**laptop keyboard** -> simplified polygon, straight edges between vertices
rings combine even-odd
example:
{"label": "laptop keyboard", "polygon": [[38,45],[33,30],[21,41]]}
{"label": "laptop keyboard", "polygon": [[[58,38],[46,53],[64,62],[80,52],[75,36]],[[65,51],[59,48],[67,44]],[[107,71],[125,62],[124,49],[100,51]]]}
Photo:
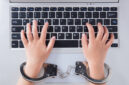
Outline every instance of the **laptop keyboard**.
{"label": "laptop keyboard", "polygon": [[[44,24],[47,20],[49,23],[49,25],[46,39],[46,43],[47,45],[49,41],[52,36],[56,36],[56,40],[54,48],[80,48],[82,47],[81,42],[81,37],[82,33],[86,32],[88,37],[88,30],[86,26],[84,25],[88,22],[93,25],[96,34],[96,36],[98,31],[97,27],[97,23],[99,22],[103,25],[107,26],[108,29],[110,33],[114,33],[115,37],[115,40],[118,40],[118,8],[116,7],[11,7],[11,47],[14,48],[24,48],[23,44],[21,40],[20,33],[22,29],[24,29],[26,33],[26,24],[30,22],[32,25],[32,22],[35,18],[38,22],[38,29],[39,37]],[[118,47],[118,43],[116,42],[114,43],[113,43],[111,47]],[[110,40],[110,37],[109,38]]]}

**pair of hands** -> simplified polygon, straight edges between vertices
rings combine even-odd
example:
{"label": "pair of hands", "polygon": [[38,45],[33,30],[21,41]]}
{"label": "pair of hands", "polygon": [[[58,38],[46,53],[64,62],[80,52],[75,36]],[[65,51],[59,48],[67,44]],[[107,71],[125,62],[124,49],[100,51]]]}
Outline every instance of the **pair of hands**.
{"label": "pair of hands", "polygon": [[[37,21],[35,20],[33,21],[33,25],[31,28],[31,26],[28,22],[27,27],[27,37],[26,39],[25,34],[23,30],[21,32],[21,38],[25,48],[26,52],[27,59],[26,70],[27,68],[26,73],[29,72],[29,76],[34,77],[40,72],[40,68],[41,69],[43,64],[50,54],[54,45],[56,39],[54,38],[56,37],[52,37],[47,47],[46,44],[46,37],[47,29],[49,24],[50,23],[46,22],[42,29],[41,35],[40,37],[38,36],[37,25]],[[99,22],[98,27],[98,33],[96,38],[95,35],[94,31],[93,26],[87,23],[86,26],[88,27],[89,33],[89,40],[88,42],[86,34],[83,34],[82,37],[82,47],[83,53],[86,58],[88,62],[89,66],[92,65],[104,65],[104,61],[106,56],[106,54],[114,39],[114,35],[112,33],[109,41],[108,38],[109,36],[108,30],[105,26],[104,28]],[[27,70],[31,69],[31,73]],[[108,42],[106,41],[108,40]]]}

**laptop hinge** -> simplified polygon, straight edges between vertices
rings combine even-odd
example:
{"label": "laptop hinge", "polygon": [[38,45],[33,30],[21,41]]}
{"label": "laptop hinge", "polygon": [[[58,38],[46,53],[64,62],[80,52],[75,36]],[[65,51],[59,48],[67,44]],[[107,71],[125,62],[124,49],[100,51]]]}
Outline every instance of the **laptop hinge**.
{"label": "laptop hinge", "polygon": [[67,2],[72,3],[117,3],[120,1],[118,0],[10,0],[10,2],[15,3],[42,3],[40,2],[45,3],[69,3]]}

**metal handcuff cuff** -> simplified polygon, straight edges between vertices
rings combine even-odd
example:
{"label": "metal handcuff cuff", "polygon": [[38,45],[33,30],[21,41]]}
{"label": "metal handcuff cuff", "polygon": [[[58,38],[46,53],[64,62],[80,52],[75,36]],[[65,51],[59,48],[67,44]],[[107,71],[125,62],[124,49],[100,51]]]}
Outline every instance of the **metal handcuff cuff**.
{"label": "metal handcuff cuff", "polygon": [[64,73],[56,66],[58,65],[45,63],[43,65],[43,73],[42,77],[36,78],[31,78],[24,73],[24,67],[26,64],[25,62],[21,64],[20,69],[20,71],[24,79],[31,82],[36,82],[44,79],[50,77],[54,77],[58,76],[63,79],[64,78],[68,77],[70,74],[72,70],[74,70],[76,75],[80,75],[82,76],[87,80],[92,83],[97,84],[101,84],[106,83],[109,79],[111,75],[111,71],[109,66],[106,64],[104,64],[105,69],[106,73],[105,78],[101,80],[97,80],[92,78],[89,76],[89,72],[88,63],[86,62],[77,61],[75,67],[73,66],[69,66],[66,72]]}

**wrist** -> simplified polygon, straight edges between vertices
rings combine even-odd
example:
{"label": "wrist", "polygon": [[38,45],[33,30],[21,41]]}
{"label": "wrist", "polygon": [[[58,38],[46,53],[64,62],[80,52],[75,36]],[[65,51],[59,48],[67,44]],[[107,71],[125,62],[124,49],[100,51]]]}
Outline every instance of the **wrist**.
{"label": "wrist", "polygon": [[105,77],[104,68],[104,64],[89,64],[89,72],[91,77],[95,79],[103,79]]}
{"label": "wrist", "polygon": [[24,70],[27,76],[28,75],[29,77],[36,78],[37,77],[41,70],[42,66],[43,65],[37,65],[29,64],[27,63],[24,68]]}

